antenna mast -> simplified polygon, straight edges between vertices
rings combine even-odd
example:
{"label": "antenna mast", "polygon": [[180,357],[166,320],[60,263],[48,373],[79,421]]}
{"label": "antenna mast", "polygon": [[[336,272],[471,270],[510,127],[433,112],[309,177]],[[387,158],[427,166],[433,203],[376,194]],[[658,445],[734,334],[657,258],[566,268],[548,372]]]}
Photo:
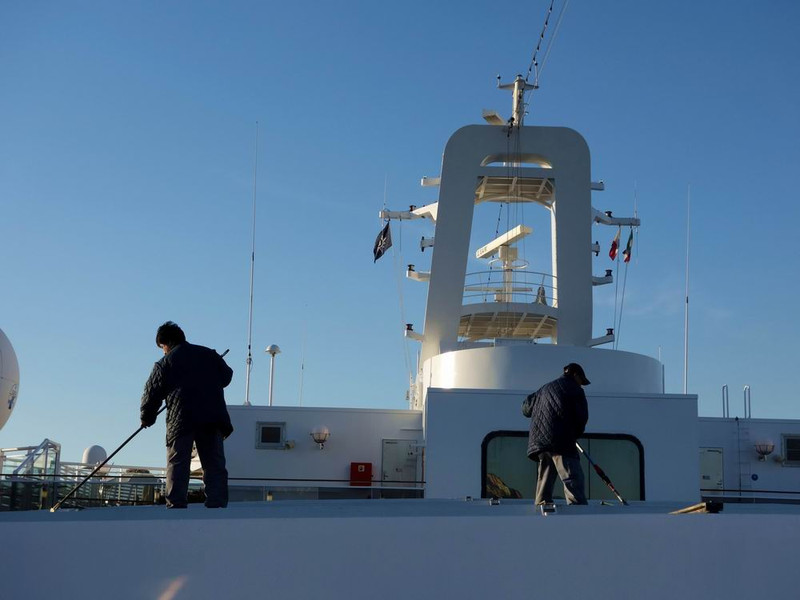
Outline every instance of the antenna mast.
{"label": "antenna mast", "polygon": [[251,252],[250,277],[249,311],[248,328],[248,343],[246,365],[245,399],[244,406],[250,406],[250,380],[252,361],[252,355],[251,351],[252,343],[253,298],[254,282],[255,239],[256,225],[256,206],[258,151],[259,132],[258,129],[258,121],[256,121],[255,149],[254,172],[253,197],[252,237]]}
{"label": "antenna mast", "polygon": [[683,390],[684,395],[688,393],[688,350],[689,328],[689,236],[690,214],[690,185],[687,185],[687,211],[686,234],[686,254],[685,277],[685,295],[684,346],[684,367]]}
{"label": "antenna mast", "polygon": [[524,93],[529,90],[535,89],[534,85],[529,83],[518,73],[513,83],[503,84],[498,83],[498,88],[505,90],[513,90],[512,111],[512,118],[511,125],[515,127],[522,127],[525,112]]}

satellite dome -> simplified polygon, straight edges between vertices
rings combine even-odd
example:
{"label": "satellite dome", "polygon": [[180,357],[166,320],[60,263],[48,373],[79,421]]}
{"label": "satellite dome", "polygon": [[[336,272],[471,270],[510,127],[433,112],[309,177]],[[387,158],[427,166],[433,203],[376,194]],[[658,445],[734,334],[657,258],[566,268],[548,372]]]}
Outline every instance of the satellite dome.
{"label": "satellite dome", "polygon": [[86,448],[83,453],[81,462],[84,464],[89,465],[93,467],[105,461],[107,457],[107,453],[103,447],[98,445],[93,445]]}
{"label": "satellite dome", "polygon": [[0,329],[0,430],[4,426],[15,406],[18,395],[19,385],[19,368],[16,355],[10,341]]}

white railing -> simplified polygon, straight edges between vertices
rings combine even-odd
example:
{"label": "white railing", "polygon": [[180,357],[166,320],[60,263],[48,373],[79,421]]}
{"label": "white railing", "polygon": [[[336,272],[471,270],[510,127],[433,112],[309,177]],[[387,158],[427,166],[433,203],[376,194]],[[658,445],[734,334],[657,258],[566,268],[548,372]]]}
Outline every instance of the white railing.
{"label": "white railing", "polygon": [[465,278],[463,302],[467,304],[497,302],[536,303],[557,308],[556,278],[550,274],[518,269],[511,270],[495,269],[491,270],[468,273]]}
{"label": "white railing", "polygon": [[0,449],[0,474],[9,475],[16,477],[23,477],[30,474],[39,475],[56,475],[59,469],[60,451],[60,444],[45,439],[37,446],[16,447]]}

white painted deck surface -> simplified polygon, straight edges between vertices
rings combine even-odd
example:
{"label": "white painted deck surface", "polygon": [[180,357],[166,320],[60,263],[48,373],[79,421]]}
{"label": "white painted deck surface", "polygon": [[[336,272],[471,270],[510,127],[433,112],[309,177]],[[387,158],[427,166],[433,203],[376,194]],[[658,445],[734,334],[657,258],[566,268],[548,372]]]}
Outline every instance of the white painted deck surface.
{"label": "white painted deck surface", "polygon": [[273,598],[337,599],[342,598],[536,598],[649,599],[798,598],[796,549],[800,540],[800,513],[797,506],[726,505],[722,514],[668,515],[675,506],[653,504],[576,507],[559,506],[557,514],[543,517],[527,502],[507,502],[492,507],[487,501],[372,500],[364,501],[302,501],[237,504],[215,511],[196,504],[183,511],[168,511],[161,506],[9,513],[0,516],[3,544],[0,559],[0,599],[72,598],[102,596],[122,599]]}

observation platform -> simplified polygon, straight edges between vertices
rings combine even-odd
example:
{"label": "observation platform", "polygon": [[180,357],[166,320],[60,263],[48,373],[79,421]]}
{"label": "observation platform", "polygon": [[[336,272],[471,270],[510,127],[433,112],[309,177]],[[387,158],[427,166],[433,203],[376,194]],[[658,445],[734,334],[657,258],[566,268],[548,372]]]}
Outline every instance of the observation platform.
{"label": "observation platform", "polygon": [[473,341],[501,338],[537,340],[556,337],[559,312],[557,306],[555,278],[550,274],[519,269],[510,270],[496,269],[470,273],[466,277],[458,333],[460,340]]}
{"label": "observation platform", "polygon": [[[475,203],[492,202],[514,203],[519,202],[534,202],[550,207],[554,201],[554,185],[552,179],[545,177],[525,176],[484,175],[479,177],[475,193]],[[521,170],[517,167],[491,167],[495,171],[512,171],[516,173]]]}

